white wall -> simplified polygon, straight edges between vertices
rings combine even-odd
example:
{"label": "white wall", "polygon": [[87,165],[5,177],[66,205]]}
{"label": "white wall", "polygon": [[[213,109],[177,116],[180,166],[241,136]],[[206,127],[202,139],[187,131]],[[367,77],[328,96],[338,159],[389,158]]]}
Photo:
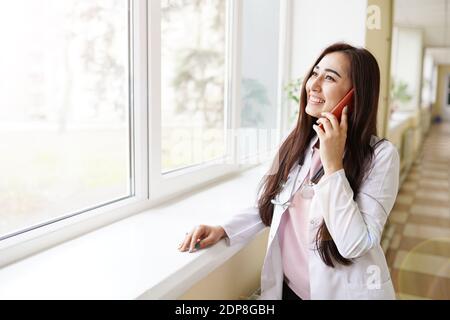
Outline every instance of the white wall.
{"label": "white wall", "polygon": [[364,46],[365,40],[365,30],[367,1],[363,0],[293,0],[292,34],[291,78],[294,79],[304,75],[309,68],[323,49],[334,42],[340,41],[344,41],[356,46]]}

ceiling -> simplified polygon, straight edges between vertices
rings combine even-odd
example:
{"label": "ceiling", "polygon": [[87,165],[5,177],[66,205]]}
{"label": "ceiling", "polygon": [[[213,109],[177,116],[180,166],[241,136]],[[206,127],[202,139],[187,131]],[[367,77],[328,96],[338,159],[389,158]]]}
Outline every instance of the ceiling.
{"label": "ceiling", "polygon": [[450,0],[394,0],[394,23],[399,26],[419,28],[423,30],[424,40],[424,45],[427,49],[427,53],[431,54],[437,64],[450,64]]}

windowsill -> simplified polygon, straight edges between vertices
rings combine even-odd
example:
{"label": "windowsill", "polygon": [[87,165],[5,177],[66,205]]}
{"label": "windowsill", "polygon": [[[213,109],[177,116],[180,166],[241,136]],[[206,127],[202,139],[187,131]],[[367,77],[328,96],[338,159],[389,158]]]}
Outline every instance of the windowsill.
{"label": "windowsill", "polygon": [[394,129],[395,127],[403,125],[406,122],[408,122],[414,117],[415,111],[410,110],[407,110],[403,111],[397,111],[391,115],[390,121],[389,121],[391,129]]}
{"label": "windowsill", "polygon": [[400,143],[401,138],[400,137],[403,131],[407,128],[413,125],[415,114],[413,111],[397,111],[391,115],[388,126],[388,136],[395,144]]}
{"label": "windowsill", "polygon": [[232,179],[204,188],[200,191],[186,196],[174,203],[164,204],[92,232],[0,269],[0,299],[175,299],[179,297],[191,287],[243,248],[247,244],[240,244],[230,247],[226,245],[224,240],[209,248],[192,253],[181,253],[176,249],[186,233],[198,224],[207,224],[216,225],[228,219],[241,208],[251,205],[255,200],[258,183],[265,173],[263,165],[247,171]]}

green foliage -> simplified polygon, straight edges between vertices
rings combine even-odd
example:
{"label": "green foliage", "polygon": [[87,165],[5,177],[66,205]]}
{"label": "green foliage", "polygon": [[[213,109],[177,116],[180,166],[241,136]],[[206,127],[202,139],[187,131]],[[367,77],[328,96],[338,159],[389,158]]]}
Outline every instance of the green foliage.
{"label": "green foliage", "polygon": [[405,103],[409,102],[412,98],[412,96],[409,92],[408,85],[405,81],[392,79],[391,80],[390,97],[392,102],[395,103],[399,102],[401,103]]}
{"label": "green foliage", "polygon": [[412,95],[410,93],[408,88],[408,84],[404,81],[395,79],[396,78],[391,78],[390,89],[390,113],[391,115],[396,112],[399,108],[401,104],[404,104],[408,102],[412,99]]}
{"label": "green foliage", "polygon": [[[289,122],[290,124],[294,123],[298,115],[299,109],[298,111],[300,100],[300,93],[303,81],[303,77],[299,77],[290,81],[284,88],[284,90],[286,93],[288,101],[289,118]],[[289,103],[290,102],[294,102],[294,106],[291,110],[291,107],[292,103]]]}
{"label": "green foliage", "polygon": [[288,100],[292,100],[293,101],[297,104],[299,104],[299,99],[302,82],[303,81],[302,77],[298,77],[300,78],[294,79],[285,86],[284,89],[287,94],[287,96]]}

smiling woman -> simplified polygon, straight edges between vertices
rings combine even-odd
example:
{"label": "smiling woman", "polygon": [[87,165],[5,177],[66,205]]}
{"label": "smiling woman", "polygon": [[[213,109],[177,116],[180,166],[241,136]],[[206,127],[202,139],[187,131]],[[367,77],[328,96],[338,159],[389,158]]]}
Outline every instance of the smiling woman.
{"label": "smiling woman", "polygon": [[[227,223],[213,227],[201,225],[187,234],[180,250],[206,247],[225,237],[230,245],[247,239],[266,226],[270,227],[268,246],[261,276],[261,298],[266,299],[395,299],[394,290],[380,241],[384,226],[397,194],[399,181],[399,156],[394,145],[386,140],[378,138],[376,127],[380,78],[380,73],[376,59],[367,49],[354,47],[344,43],[336,43],[326,48],[316,60],[307,74],[301,90],[297,125],[281,146],[268,174],[263,178],[257,205],[244,210]],[[340,121],[330,112],[352,87],[354,91],[351,114],[345,108]],[[306,197],[303,188],[310,185],[313,189]],[[314,122],[323,124],[323,128],[318,127]]]}

